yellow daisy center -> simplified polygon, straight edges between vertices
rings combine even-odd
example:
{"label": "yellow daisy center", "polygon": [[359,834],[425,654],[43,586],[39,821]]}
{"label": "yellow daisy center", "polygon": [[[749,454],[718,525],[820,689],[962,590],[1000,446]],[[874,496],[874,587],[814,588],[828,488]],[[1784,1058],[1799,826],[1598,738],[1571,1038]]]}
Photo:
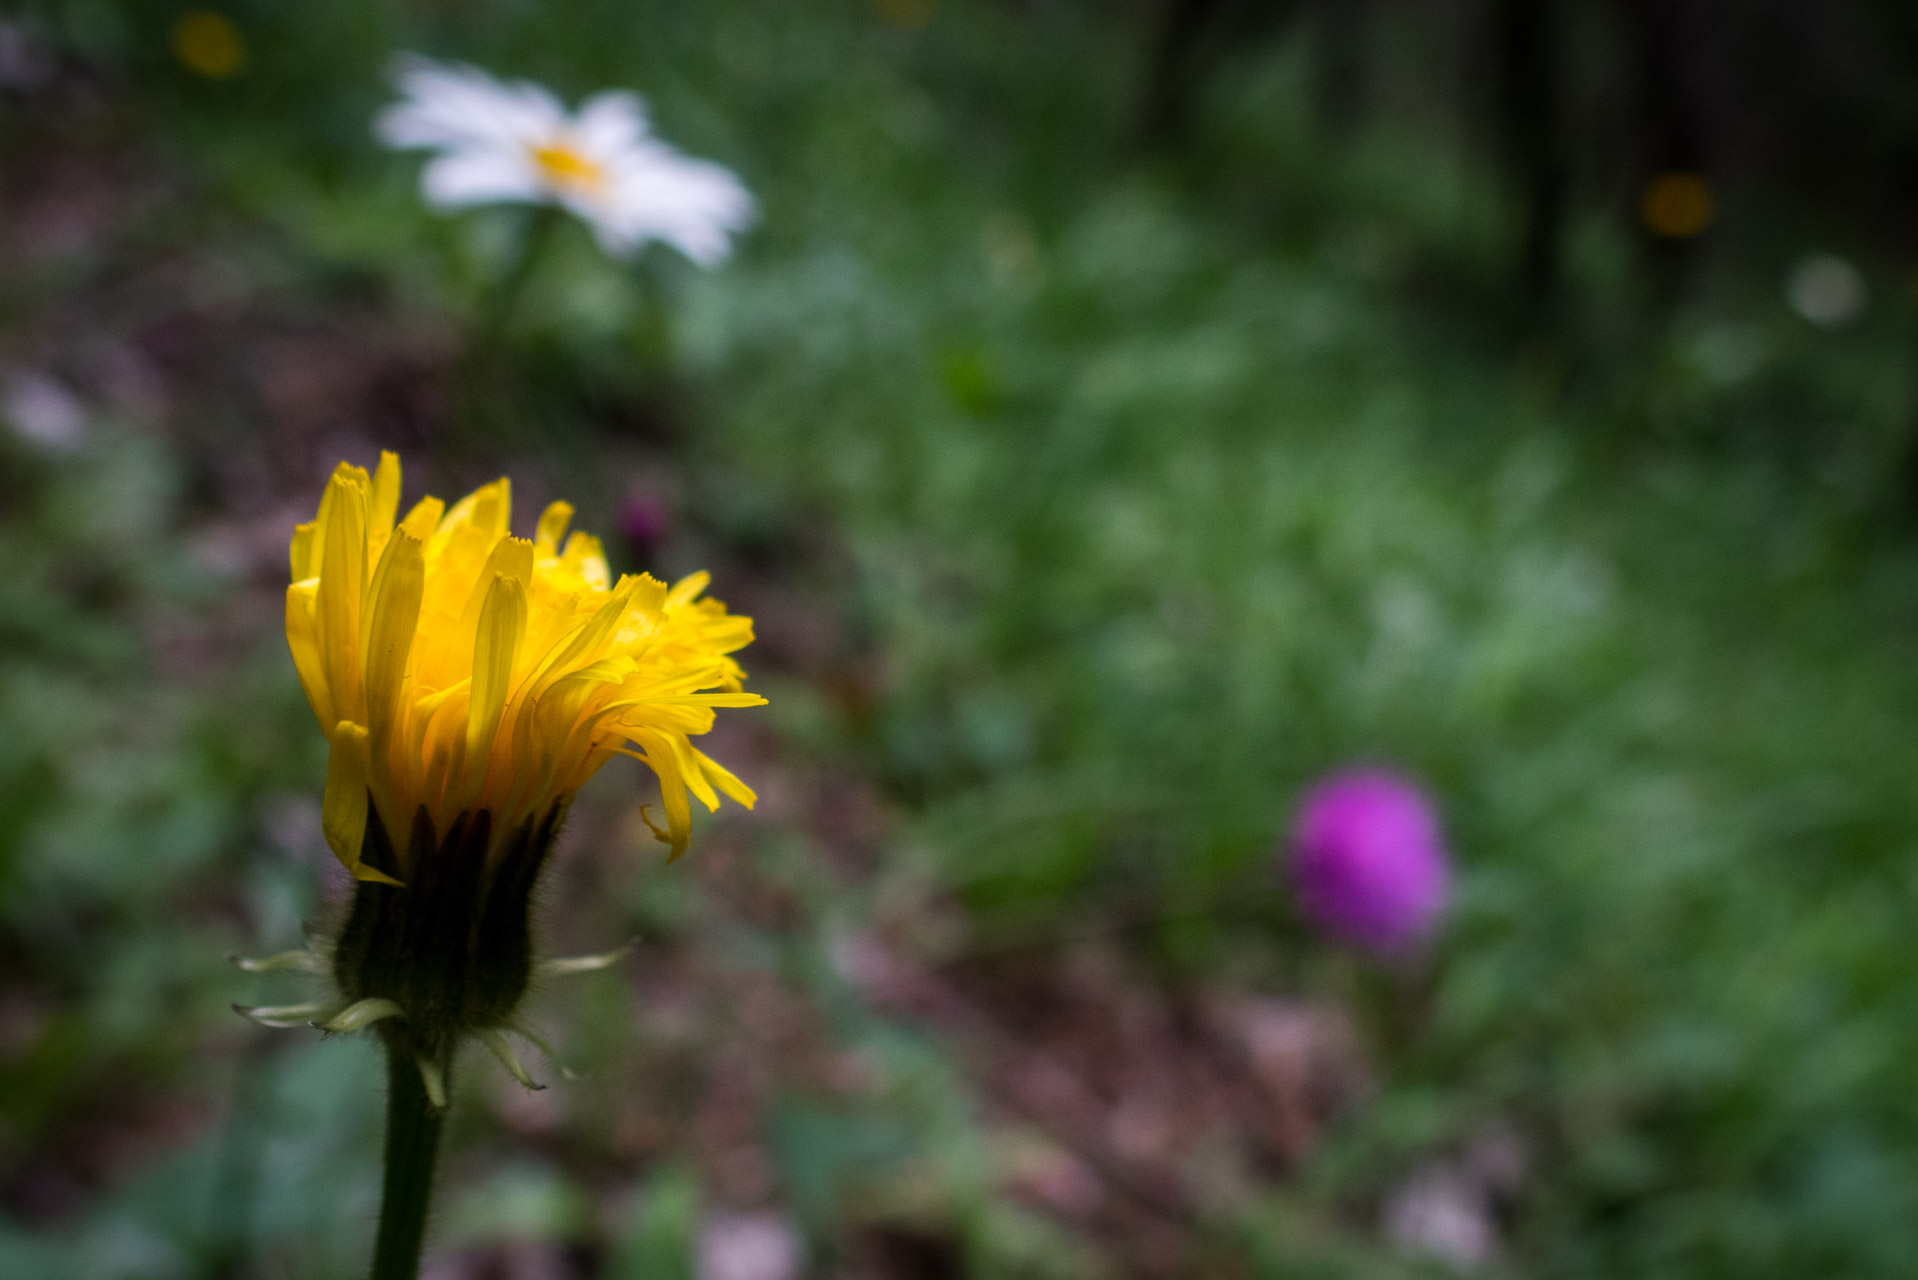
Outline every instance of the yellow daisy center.
{"label": "yellow daisy center", "polygon": [[604,167],[564,140],[546,142],[533,148],[532,156],[544,180],[557,190],[590,193],[603,187],[607,178]]}

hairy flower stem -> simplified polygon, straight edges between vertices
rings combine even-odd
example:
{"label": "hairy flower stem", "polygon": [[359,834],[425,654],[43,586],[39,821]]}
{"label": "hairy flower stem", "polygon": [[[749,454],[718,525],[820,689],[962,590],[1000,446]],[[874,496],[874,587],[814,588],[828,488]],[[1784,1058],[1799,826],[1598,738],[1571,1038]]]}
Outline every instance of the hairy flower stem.
{"label": "hairy flower stem", "polygon": [[416,1280],[443,1117],[428,1098],[418,1064],[405,1035],[390,1034],[384,1037],[388,1058],[389,1087],[382,1203],[370,1280]]}

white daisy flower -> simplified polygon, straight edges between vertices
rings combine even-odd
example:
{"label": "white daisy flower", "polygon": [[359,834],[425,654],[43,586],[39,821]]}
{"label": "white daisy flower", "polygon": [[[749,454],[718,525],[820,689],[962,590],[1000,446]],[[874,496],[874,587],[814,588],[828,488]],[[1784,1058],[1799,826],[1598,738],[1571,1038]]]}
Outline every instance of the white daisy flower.
{"label": "white daisy flower", "polygon": [[609,91],[593,96],[574,115],[546,88],[524,81],[507,84],[469,66],[445,66],[424,59],[407,59],[396,76],[403,98],[380,114],[375,131],[390,147],[434,150],[421,176],[428,203],[443,210],[497,202],[553,203],[583,218],[607,253],[625,257],[651,238],[670,244],[699,265],[712,265],[729,254],[732,237],[746,226],[754,214],[753,199],[733,173],[719,164],[687,157],[653,135],[643,101],[629,92]]}

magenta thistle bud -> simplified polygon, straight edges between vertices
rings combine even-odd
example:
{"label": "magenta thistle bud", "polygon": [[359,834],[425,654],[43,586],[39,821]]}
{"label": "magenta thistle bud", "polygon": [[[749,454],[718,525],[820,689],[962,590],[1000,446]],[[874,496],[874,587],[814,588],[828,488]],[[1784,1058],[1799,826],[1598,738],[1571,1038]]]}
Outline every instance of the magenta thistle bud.
{"label": "magenta thistle bud", "polygon": [[1451,872],[1435,808],[1417,787],[1385,770],[1350,768],[1325,777],[1306,791],[1294,824],[1292,874],[1304,914],[1327,933],[1379,955],[1400,955],[1430,934],[1445,906]]}
{"label": "magenta thistle bud", "polygon": [[641,548],[652,548],[664,539],[672,526],[672,513],[665,501],[653,493],[635,490],[627,495],[618,507],[617,522],[620,532],[628,541]]}

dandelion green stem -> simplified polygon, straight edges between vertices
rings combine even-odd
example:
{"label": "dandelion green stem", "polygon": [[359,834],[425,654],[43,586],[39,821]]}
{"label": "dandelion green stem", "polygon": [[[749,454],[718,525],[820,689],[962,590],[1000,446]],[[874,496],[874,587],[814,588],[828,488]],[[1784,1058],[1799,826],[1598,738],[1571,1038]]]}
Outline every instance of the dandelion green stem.
{"label": "dandelion green stem", "polygon": [[380,1218],[370,1280],[416,1280],[418,1272],[443,1115],[429,1100],[414,1052],[402,1035],[386,1036],[389,1081],[384,1180]]}

